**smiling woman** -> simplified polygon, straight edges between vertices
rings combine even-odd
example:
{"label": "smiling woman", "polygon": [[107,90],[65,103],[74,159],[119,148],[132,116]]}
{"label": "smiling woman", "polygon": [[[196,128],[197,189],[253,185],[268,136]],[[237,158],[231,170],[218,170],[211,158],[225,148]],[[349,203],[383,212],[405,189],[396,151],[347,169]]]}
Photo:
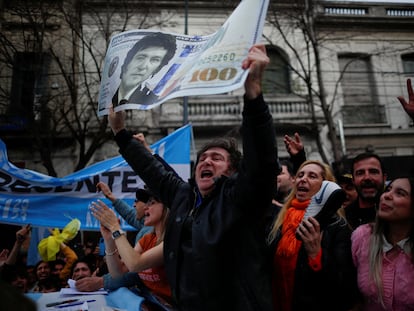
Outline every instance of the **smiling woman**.
{"label": "smiling woman", "polygon": [[392,181],[381,196],[379,207],[375,223],[362,225],[355,230],[352,236],[352,249],[353,259],[358,271],[358,285],[363,299],[361,303],[363,310],[392,310],[396,311],[411,310],[414,304],[414,251],[414,178],[398,178]]}

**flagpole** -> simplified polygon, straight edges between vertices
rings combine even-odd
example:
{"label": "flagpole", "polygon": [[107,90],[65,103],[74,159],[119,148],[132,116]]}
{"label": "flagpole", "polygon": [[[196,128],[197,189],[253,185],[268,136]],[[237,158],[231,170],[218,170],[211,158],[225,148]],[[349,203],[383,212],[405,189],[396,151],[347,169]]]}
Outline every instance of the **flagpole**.
{"label": "flagpole", "polygon": [[[186,125],[188,122],[188,98],[189,97],[185,96],[183,98],[183,125]],[[188,0],[185,0],[185,13],[184,30],[184,34],[187,35],[188,33]]]}

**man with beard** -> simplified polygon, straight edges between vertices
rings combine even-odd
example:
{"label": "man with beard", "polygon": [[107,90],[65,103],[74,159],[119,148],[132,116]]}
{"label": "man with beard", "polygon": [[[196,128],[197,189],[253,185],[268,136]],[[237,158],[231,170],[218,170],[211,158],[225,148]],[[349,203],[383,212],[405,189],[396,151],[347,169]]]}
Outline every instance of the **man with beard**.
{"label": "man with beard", "polygon": [[358,194],[358,198],[345,209],[345,216],[352,229],[354,229],[363,224],[372,222],[375,220],[376,210],[378,200],[384,189],[386,178],[382,161],[379,156],[373,153],[362,153],[355,157],[352,162],[352,169],[353,181]]}

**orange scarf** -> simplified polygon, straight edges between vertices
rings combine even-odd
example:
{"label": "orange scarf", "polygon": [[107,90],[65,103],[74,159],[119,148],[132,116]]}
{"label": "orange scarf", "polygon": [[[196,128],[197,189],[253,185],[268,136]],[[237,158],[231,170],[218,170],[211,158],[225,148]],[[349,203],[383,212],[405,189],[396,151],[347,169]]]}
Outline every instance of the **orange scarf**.
{"label": "orange scarf", "polygon": [[300,223],[304,215],[306,209],[309,204],[309,200],[301,202],[294,198],[291,203],[291,207],[288,208],[282,227],[281,232],[282,236],[278,244],[276,255],[286,257],[291,257],[297,255],[297,252],[301,245],[301,241],[295,238],[295,234],[296,230]]}
{"label": "orange scarf", "polygon": [[273,297],[275,310],[280,311],[290,311],[293,297],[294,278],[298,253],[301,246],[302,242],[295,237],[295,232],[301,221],[309,204],[310,200],[299,202],[296,198],[292,200],[291,205],[288,209],[281,230],[281,238],[278,243],[274,257],[274,272],[275,274],[273,278]]}

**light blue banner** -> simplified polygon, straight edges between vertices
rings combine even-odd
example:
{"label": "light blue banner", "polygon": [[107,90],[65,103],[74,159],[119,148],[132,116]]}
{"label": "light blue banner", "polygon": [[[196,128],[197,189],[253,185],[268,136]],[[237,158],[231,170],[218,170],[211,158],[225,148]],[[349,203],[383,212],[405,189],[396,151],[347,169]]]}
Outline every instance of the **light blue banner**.
{"label": "light blue banner", "polygon": [[[8,161],[6,146],[0,139],[0,223],[23,225],[29,223],[34,226],[57,228],[63,228],[72,218],[78,218],[81,222],[81,230],[99,230],[99,223],[91,215],[88,208],[91,202],[98,199],[110,203],[100,192],[96,193],[96,184],[100,181],[107,183],[111,188],[116,197],[123,199],[132,205],[136,189],[143,186],[143,182],[132,170],[121,156],[102,161],[62,178],[51,177],[34,171],[18,168]],[[191,125],[186,125],[167,136],[151,146],[152,150],[167,161],[185,181],[190,177],[190,153]],[[131,228],[123,221],[122,227],[127,230]]]}

